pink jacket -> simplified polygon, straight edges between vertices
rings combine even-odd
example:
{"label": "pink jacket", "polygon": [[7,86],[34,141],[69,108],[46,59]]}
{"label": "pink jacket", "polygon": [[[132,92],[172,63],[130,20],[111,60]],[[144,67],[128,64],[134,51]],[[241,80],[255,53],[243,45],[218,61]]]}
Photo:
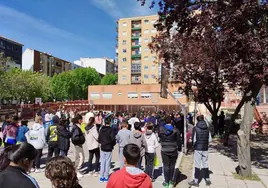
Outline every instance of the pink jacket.
{"label": "pink jacket", "polygon": [[103,118],[100,116],[96,116],[95,119],[95,124],[102,124],[103,122]]}
{"label": "pink jacket", "polygon": [[3,137],[5,137],[16,138],[17,134],[17,132],[18,128],[16,124],[11,124],[7,126],[6,126],[3,132]]}

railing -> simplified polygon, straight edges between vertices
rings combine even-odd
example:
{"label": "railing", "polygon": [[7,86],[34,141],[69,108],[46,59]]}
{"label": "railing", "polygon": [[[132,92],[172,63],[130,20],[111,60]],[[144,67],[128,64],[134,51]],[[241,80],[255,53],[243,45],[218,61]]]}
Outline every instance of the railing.
{"label": "railing", "polygon": [[136,84],[140,84],[141,82],[141,80],[132,80],[131,83]]}

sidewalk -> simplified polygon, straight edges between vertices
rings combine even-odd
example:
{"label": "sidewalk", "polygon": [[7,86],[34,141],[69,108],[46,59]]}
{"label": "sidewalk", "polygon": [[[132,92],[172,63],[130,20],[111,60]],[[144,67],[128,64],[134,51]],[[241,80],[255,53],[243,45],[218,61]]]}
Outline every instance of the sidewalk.
{"label": "sidewalk", "polygon": [[[220,145],[217,145],[217,146],[209,150],[209,168],[211,172],[210,176],[211,178],[212,184],[209,188],[268,188],[268,169],[266,168],[258,168],[252,165],[252,172],[256,174],[262,180],[260,181],[238,180],[233,177],[233,175],[234,171],[235,173],[235,169],[238,165],[238,161],[233,159],[232,158],[227,156],[220,152],[219,148],[224,147]],[[206,186],[204,180],[201,182],[199,187],[204,188],[209,186]]]}

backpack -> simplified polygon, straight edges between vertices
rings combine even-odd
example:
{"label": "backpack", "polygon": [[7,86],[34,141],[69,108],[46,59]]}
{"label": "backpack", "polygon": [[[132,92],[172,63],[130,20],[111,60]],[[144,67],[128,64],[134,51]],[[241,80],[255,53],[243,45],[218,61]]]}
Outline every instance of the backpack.
{"label": "backpack", "polygon": [[75,125],[72,130],[72,135],[71,140],[74,145],[83,145],[85,142],[85,137],[80,128]]}

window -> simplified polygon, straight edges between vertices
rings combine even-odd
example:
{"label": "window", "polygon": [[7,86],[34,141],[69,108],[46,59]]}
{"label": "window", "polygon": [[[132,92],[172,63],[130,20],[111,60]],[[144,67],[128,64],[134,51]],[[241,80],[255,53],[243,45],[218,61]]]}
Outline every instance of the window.
{"label": "window", "polygon": [[122,61],[125,62],[127,61],[127,58],[123,58]]}
{"label": "window", "polygon": [[149,20],[144,20],[144,23],[148,24],[149,22]]}
{"label": "window", "polygon": [[150,99],[151,97],[151,93],[149,92],[141,92],[141,98],[144,99]]}
{"label": "window", "polygon": [[126,53],[128,51],[125,49],[123,49],[123,53]]}
{"label": "window", "polygon": [[145,39],[144,42],[147,43],[150,41],[147,39]]}
{"label": "window", "polygon": [[178,92],[173,92],[173,96],[174,94],[175,98],[179,98],[183,97],[183,94],[181,94]]}
{"label": "window", "polygon": [[100,93],[93,92],[89,94],[91,95],[90,96],[91,100],[98,99],[100,99]]}
{"label": "window", "polygon": [[122,68],[123,71],[126,71],[127,69],[126,65],[125,67],[124,65]]}
{"label": "window", "polygon": [[148,66],[146,64],[144,67],[144,70],[148,70]]}
{"label": "window", "polygon": [[147,28],[144,32],[144,34],[148,34],[149,32],[149,30]]}
{"label": "window", "polygon": [[112,99],[112,93],[104,92],[102,94],[102,98],[105,99]]}
{"label": "window", "polygon": [[147,74],[145,74],[144,77],[144,79],[148,79],[149,78]]}
{"label": "window", "polygon": [[151,57],[153,62],[154,61],[156,60],[156,57],[154,56]]}
{"label": "window", "polygon": [[126,75],[122,75],[122,80],[126,80]]}
{"label": "window", "polygon": [[123,27],[127,27],[127,23],[125,21],[122,25]]}
{"label": "window", "polygon": [[134,73],[140,73],[141,71],[141,65],[139,64],[132,64],[131,67],[131,72]]}
{"label": "window", "polygon": [[156,65],[154,63],[152,66],[153,71],[154,70],[156,69]]}
{"label": "window", "polygon": [[138,93],[136,92],[128,92],[128,98],[135,99],[133,98],[138,98]]}
{"label": "window", "polygon": [[122,35],[124,36],[127,36],[127,32],[125,31],[124,30]]}
{"label": "window", "polygon": [[155,79],[157,77],[155,76],[157,75],[153,74],[152,73],[151,78]]}
{"label": "window", "polygon": [[146,47],[145,49],[144,47],[144,51],[149,51],[149,48]]}
{"label": "window", "polygon": [[139,49],[135,49],[135,55],[140,55],[141,54]]}
{"label": "window", "polygon": [[145,55],[144,60],[148,60],[149,59],[147,55],[146,57]]}
{"label": "window", "polygon": [[122,95],[122,92],[118,92],[118,95]]}
{"label": "window", "polygon": [[123,40],[122,44],[123,42],[123,45],[126,45],[126,40]]}
{"label": "window", "polygon": [[151,31],[152,33],[156,33],[156,29],[152,29]]}

